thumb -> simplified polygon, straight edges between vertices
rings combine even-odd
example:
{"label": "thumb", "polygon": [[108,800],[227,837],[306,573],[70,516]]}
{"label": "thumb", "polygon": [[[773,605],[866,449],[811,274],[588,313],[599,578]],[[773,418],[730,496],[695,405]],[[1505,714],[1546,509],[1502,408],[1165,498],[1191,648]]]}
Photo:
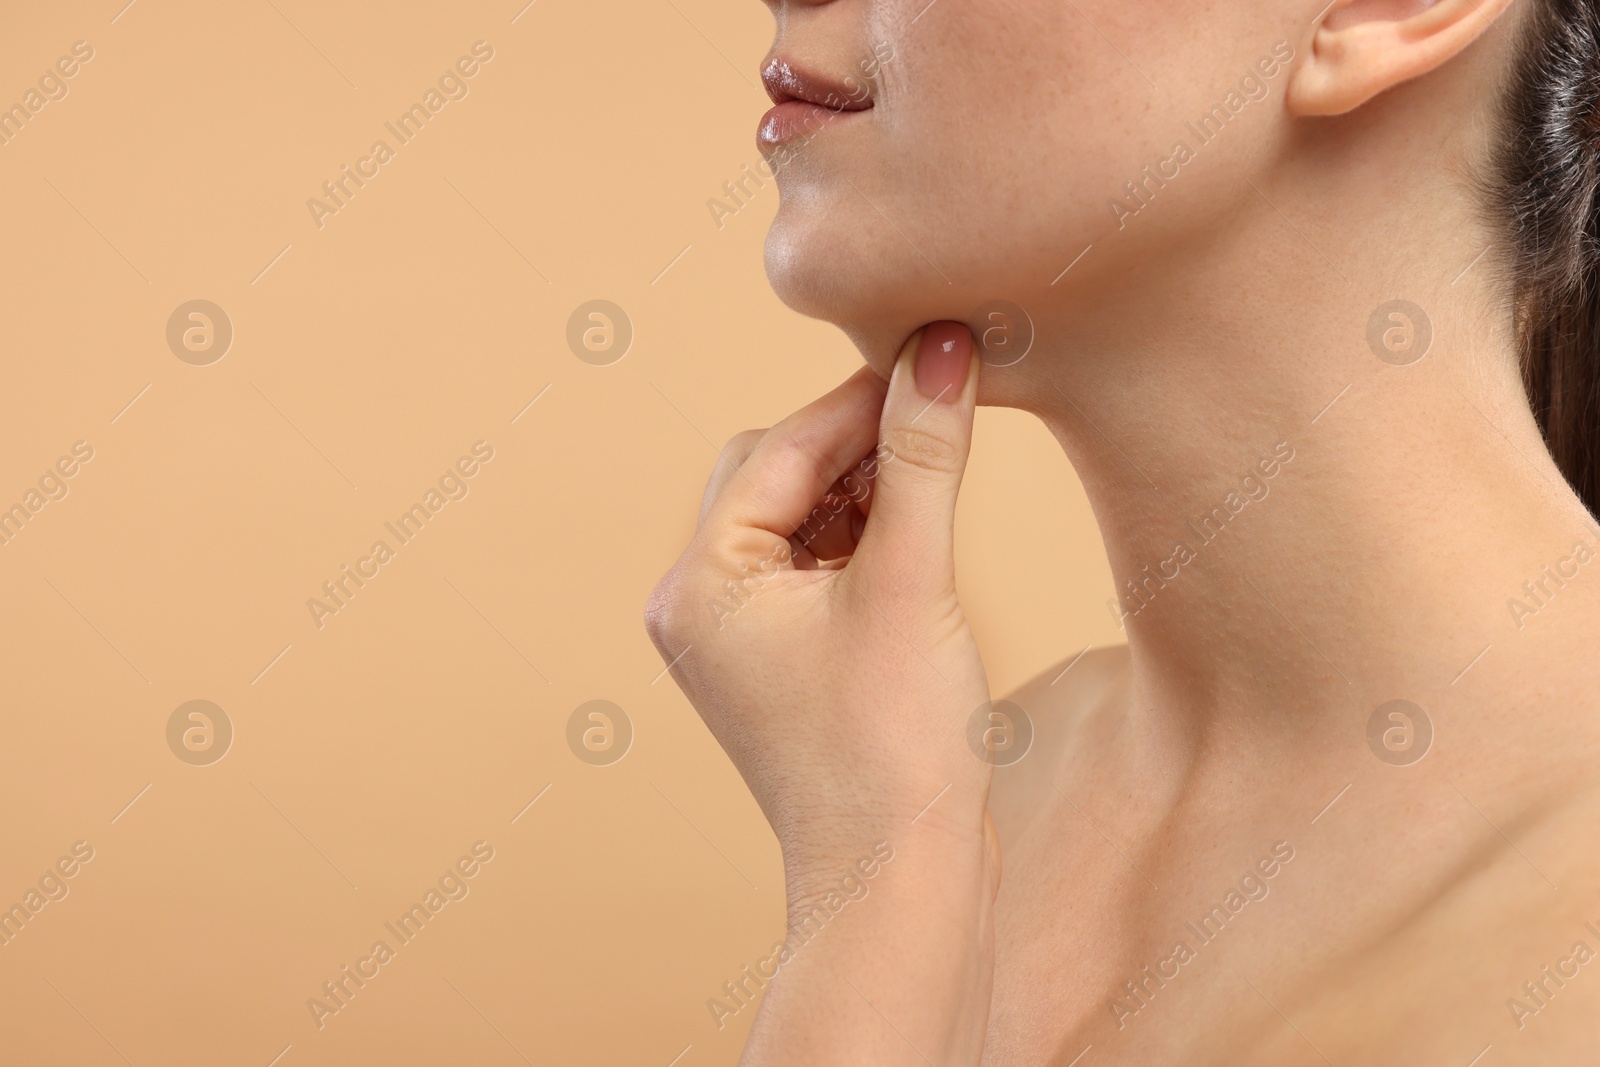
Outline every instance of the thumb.
{"label": "thumb", "polygon": [[977,390],[978,366],[971,334],[963,323],[944,321],[929,324],[906,340],[893,370],[880,421],[874,500],[857,555],[872,561],[892,561],[910,566],[926,577],[949,581],[954,575],[953,530],[956,500],[969,452]]}

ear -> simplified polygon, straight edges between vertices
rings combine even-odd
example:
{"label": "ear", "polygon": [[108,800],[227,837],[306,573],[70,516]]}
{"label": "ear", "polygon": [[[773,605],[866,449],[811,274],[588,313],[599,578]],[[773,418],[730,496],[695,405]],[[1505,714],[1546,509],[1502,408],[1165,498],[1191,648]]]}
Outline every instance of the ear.
{"label": "ear", "polygon": [[1321,116],[1347,113],[1387,89],[1440,67],[1488,30],[1514,0],[1337,0],[1319,17],[1309,57],[1296,69],[1286,91],[1286,105],[1292,115]]}

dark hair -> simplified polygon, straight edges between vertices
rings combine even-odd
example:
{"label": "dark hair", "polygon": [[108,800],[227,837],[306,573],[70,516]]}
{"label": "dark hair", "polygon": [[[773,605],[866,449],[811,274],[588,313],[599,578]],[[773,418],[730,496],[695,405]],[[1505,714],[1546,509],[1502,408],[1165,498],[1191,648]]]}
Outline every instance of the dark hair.
{"label": "dark hair", "polygon": [[1534,0],[1524,20],[1500,110],[1501,127],[1489,180],[1489,196],[1510,249],[1500,260],[1508,270],[1524,386],[1546,442],[1559,467],[1592,514],[1600,511],[1600,197],[1600,7],[1591,0]]}

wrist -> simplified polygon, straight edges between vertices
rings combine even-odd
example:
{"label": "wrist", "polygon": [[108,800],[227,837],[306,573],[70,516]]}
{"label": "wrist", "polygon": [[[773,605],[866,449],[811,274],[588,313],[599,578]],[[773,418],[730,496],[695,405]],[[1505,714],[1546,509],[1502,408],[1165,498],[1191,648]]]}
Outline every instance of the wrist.
{"label": "wrist", "polygon": [[[903,830],[896,843],[884,838],[868,844],[856,863],[810,863],[800,871],[788,867],[788,923],[745,1062],[868,1062],[923,1067],[925,1053],[939,1063],[977,1063],[982,1050],[992,986],[994,941],[993,902],[998,883],[998,854],[987,834],[981,848],[961,846],[948,833],[924,830],[921,822]],[[788,1026],[791,999],[852,1022],[844,1045],[815,1026],[796,1031]],[[879,1025],[886,1016],[915,1044],[906,1046],[902,1035]]]}
{"label": "wrist", "polygon": [[999,880],[999,852],[987,812],[956,814],[953,810],[940,819],[933,819],[931,810],[915,821],[902,820],[897,824],[880,822],[821,840],[793,840],[783,848],[788,924],[791,933],[813,931],[846,911],[856,915],[879,912],[881,908],[864,906],[869,897],[893,898],[896,915],[915,922],[922,913],[958,914],[991,905]]}

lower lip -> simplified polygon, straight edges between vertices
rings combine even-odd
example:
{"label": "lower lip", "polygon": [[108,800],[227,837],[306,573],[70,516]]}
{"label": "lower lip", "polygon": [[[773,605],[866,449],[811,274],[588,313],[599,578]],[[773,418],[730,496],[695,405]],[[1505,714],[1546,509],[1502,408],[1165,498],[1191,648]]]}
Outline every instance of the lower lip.
{"label": "lower lip", "polygon": [[861,115],[863,111],[838,111],[805,101],[791,100],[774,106],[762,117],[757,133],[757,144],[764,149],[788,146],[806,141],[828,126]]}

